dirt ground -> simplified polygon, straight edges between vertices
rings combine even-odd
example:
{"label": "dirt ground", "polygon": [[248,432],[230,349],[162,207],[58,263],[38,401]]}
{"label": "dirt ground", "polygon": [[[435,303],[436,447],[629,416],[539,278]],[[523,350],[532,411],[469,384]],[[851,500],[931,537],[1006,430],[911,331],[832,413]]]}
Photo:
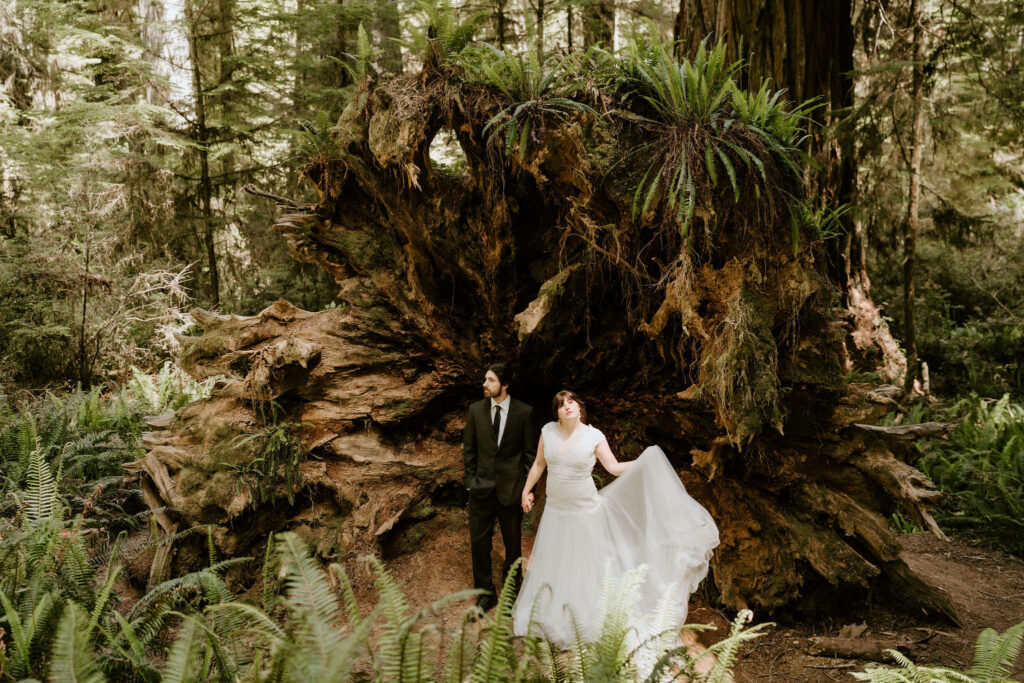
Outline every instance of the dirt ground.
{"label": "dirt ground", "polygon": [[[945,542],[923,533],[901,536],[905,562],[948,592],[962,619],[961,627],[928,618],[891,602],[878,601],[852,618],[778,624],[744,650],[735,669],[737,683],[768,682],[854,681],[850,673],[862,670],[868,661],[811,654],[821,648],[816,638],[855,635],[860,641],[881,641],[882,646],[898,648],[920,664],[929,663],[967,669],[973,660],[973,646],[979,633],[988,626],[1001,631],[1024,619],[1024,561],[1002,553],[977,547],[962,537]],[[418,549],[388,558],[385,562],[415,610],[424,608],[445,594],[472,587],[467,524],[464,510],[450,509],[418,527],[413,543],[404,543]],[[701,602],[700,596],[694,596],[688,622],[715,625],[719,631],[702,634],[699,639],[707,645],[726,628],[732,615]],[[469,600],[445,606],[438,615],[438,625],[450,630],[458,629]],[[364,571],[355,570],[352,577],[361,601],[371,605],[375,597],[370,576]],[[501,564],[500,539],[496,531],[493,560],[497,580]],[[1017,662],[1013,678],[1024,682],[1024,655]],[[527,558],[534,534],[523,533]]]}

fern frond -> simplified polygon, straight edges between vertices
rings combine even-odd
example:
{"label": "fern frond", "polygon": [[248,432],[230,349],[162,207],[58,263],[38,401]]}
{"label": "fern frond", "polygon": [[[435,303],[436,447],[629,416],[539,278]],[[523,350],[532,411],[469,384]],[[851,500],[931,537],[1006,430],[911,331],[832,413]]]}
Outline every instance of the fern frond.
{"label": "fern frond", "polygon": [[100,671],[90,640],[90,627],[87,623],[88,616],[75,602],[68,602],[65,608],[57,630],[50,659],[49,679],[57,683],[103,683],[106,679]]}
{"label": "fern frond", "polygon": [[515,562],[505,578],[493,616],[488,625],[487,636],[480,646],[479,654],[470,676],[471,683],[481,683],[509,681],[515,669],[515,654],[512,642],[513,637],[511,612],[515,599],[515,592],[514,588],[517,574],[522,571],[523,558],[519,557]]}
{"label": "fern frond", "polygon": [[1020,655],[1022,643],[1024,639],[1024,622],[1020,622],[1000,634],[993,629],[985,629],[980,635],[976,643],[974,664],[967,674],[973,677],[980,683],[1002,683],[1010,680],[1009,676],[1014,663]]}
{"label": "fern frond", "polygon": [[181,628],[171,647],[164,665],[161,670],[161,683],[190,683],[195,680],[196,664],[199,660],[204,641],[201,630],[201,625],[195,617],[187,616],[184,620]]}

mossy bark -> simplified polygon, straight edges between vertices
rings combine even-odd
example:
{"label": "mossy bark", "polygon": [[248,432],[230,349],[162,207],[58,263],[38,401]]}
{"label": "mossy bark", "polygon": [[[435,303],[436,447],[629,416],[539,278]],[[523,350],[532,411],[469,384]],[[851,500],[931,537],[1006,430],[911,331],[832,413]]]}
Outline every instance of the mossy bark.
{"label": "mossy bark", "polygon": [[[806,235],[794,245],[782,194],[795,183],[769,164],[778,194],[753,192],[753,177],[740,177],[741,202],[730,191],[708,187],[687,237],[657,207],[634,219],[632,188],[644,169],[641,158],[615,164],[619,154],[637,143],[635,131],[585,116],[535,129],[526,153],[505,157],[487,144],[482,128],[500,106],[494,93],[462,83],[450,73],[426,72],[382,80],[357,96],[335,129],[333,154],[306,169],[322,200],[305,206],[283,200],[279,230],[296,258],[325,267],[340,284],[340,307],[307,313],[280,301],[254,317],[195,315],[203,334],[182,339],[181,365],[195,376],[226,375],[211,399],[188,406],[147,437],[148,456],[133,467],[159,499],[173,507],[174,524],[216,523],[218,543],[229,553],[245,552],[263,533],[297,524],[338,529],[338,552],[361,552],[385,543],[394,529],[429,501],[436,507],[460,502],[462,419],[489,362],[503,360],[521,377],[512,391],[542,411],[555,391],[569,386],[589,400],[591,416],[623,458],[635,457],[644,444],[662,444],[690,490],[713,514],[723,534],[712,579],[728,605],[774,610],[830,589],[865,596],[879,583],[902,588],[914,577],[898,557],[886,518],[901,507],[926,523],[931,484],[917,476],[889,432],[861,429],[893,409],[893,396],[883,388],[844,382],[846,325],[821,262],[822,244]],[[301,465],[303,491],[289,507],[180,495],[189,470],[218,468],[209,459],[222,432],[251,433],[262,428],[257,409],[271,400],[294,425],[309,457]],[[457,172],[431,163],[429,145],[442,128],[456,138],[466,161]],[[948,599],[919,581],[913,599],[931,610],[953,614]]]}

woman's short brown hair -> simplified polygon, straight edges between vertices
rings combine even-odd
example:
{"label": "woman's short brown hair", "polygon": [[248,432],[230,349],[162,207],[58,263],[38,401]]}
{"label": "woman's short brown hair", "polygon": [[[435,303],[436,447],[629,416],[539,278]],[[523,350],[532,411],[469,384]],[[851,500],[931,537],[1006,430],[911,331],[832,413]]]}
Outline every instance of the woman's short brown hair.
{"label": "woman's short brown hair", "polygon": [[552,409],[556,422],[558,419],[558,410],[566,400],[572,400],[577,403],[580,409],[580,421],[586,424],[586,419],[587,415],[585,403],[577,394],[570,390],[561,390],[554,397],[552,405]]}

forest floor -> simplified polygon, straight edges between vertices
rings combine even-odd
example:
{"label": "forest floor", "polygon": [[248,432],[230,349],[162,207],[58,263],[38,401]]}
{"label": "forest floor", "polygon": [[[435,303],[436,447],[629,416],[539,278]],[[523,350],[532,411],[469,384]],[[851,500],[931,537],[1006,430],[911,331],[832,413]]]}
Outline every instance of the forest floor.
{"label": "forest floor", "polygon": [[[948,593],[962,620],[960,627],[937,621],[880,598],[852,616],[783,623],[775,614],[776,626],[744,649],[735,669],[736,683],[770,682],[854,681],[851,673],[861,671],[869,661],[811,654],[821,650],[821,638],[853,637],[856,644],[872,643],[900,649],[917,663],[947,666],[965,671],[973,662],[973,647],[979,633],[989,626],[1001,631],[1024,619],[1024,560],[979,546],[962,537],[945,542],[927,534],[901,535],[902,556],[909,566]],[[414,551],[389,557],[385,563],[415,610],[424,608],[443,596],[472,586],[466,514],[464,510],[450,509],[419,526]],[[691,602],[689,623],[711,624],[718,629],[698,635],[705,646],[728,630],[730,615],[705,603],[698,593]],[[470,600],[445,605],[437,615],[437,624],[447,631],[458,629]],[[370,606],[376,601],[371,577],[366,570],[351,566],[353,580],[360,602]],[[495,531],[493,560],[497,576],[501,565],[500,537]],[[1012,677],[1024,681],[1024,661],[1018,661]],[[528,558],[534,535],[528,530],[523,535]]]}

